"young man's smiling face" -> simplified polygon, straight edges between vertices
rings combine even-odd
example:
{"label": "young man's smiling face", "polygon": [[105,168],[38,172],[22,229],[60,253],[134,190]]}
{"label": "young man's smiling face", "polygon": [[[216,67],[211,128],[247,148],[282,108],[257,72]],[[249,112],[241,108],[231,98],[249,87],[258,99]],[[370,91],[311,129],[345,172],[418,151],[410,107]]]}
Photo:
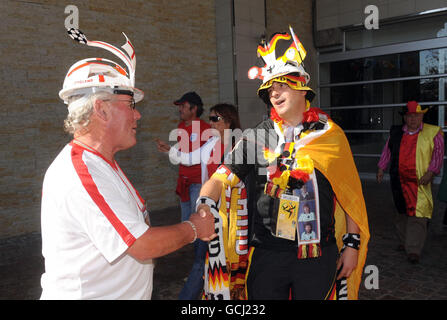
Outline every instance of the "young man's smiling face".
{"label": "young man's smiling face", "polygon": [[278,82],[273,82],[272,86],[268,90],[269,98],[272,105],[279,116],[285,121],[289,124],[295,126],[300,123],[302,119],[302,115],[306,110],[306,104],[305,97],[307,92],[303,90],[295,90],[289,87],[287,84]]}

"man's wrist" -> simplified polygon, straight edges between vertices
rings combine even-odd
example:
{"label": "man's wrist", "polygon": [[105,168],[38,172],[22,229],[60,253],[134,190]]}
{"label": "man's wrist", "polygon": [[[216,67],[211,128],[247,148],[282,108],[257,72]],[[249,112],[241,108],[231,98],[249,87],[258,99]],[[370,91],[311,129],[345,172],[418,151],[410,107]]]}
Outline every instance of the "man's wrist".
{"label": "man's wrist", "polygon": [[210,209],[215,209],[213,210],[219,211],[218,208],[218,204],[212,199],[208,197],[204,196],[199,196],[199,197],[196,202],[196,212],[198,212],[199,207],[203,205],[207,205]]}
{"label": "man's wrist", "polygon": [[346,247],[349,247],[354,249],[359,250],[360,246],[360,234],[356,233],[346,233],[343,237],[342,239],[344,244],[343,249]]}
{"label": "man's wrist", "polygon": [[184,223],[189,224],[191,227],[194,233],[194,237],[192,241],[189,243],[194,243],[196,241],[197,237],[197,230],[195,225],[190,220],[186,220],[181,223]]}

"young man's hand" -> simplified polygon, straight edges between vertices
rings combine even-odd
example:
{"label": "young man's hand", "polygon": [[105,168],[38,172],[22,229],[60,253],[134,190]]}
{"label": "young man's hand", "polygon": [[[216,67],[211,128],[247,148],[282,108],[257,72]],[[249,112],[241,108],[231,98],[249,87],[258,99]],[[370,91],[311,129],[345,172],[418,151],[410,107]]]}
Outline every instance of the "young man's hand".
{"label": "young man's hand", "polygon": [[[217,235],[215,232],[214,215],[209,211],[209,207],[205,205],[206,206],[199,207],[197,213],[193,213],[190,217],[190,221],[195,225],[197,233],[197,238],[198,238],[204,241],[209,241],[215,238]],[[208,208],[208,210],[205,209]]]}
{"label": "young man's hand", "polygon": [[341,277],[345,277],[348,278],[356,267],[357,267],[358,257],[358,250],[354,249],[355,248],[346,247],[343,252],[337,263],[337,269],[338,271],[341,267],[342,268],[337,278],[337,280],[343,278]]}

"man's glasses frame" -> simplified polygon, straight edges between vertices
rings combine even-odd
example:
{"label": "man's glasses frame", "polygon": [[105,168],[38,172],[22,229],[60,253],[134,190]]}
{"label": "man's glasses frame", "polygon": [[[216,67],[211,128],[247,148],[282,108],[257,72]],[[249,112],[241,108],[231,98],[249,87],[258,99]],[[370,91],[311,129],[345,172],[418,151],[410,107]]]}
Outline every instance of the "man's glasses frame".
{"label": "man's glasses frame", "polygon": [[128,107],[132,110],[135,110],[136,108],[136,103],[133,97],[132,96],[131,100],[115,99],[108,99],[103,101],[116,101],[127,102],[129,103]]}

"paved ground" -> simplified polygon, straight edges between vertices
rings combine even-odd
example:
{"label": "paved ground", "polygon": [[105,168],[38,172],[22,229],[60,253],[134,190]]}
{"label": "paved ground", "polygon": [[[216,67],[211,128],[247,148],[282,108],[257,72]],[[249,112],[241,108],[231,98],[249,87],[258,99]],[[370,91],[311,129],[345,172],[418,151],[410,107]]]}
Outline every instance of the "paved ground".
{"label": "paved ground", "polygon": [[[394,210],[388,182],[380,185],[373,181],[367,180],[362,182],[370,223],[371,237],[366,265],[374,271],[364,275],[364,282],[373,286],[378,284],[378,289],[361,286],[359,298],[364,300],[393,299],[436,299],[447,300],[447,229],[442,227],[441,222],[446,204],[435,201],[435,213],[429,227],[429,234],[420,264],[416,265],[410,264],[403,253],[396,250],[397,241],[393,231],[392,216]],[[41,255],[41,243],[40,234],[34,233],[28,235],[0,240],[0,300],[11,299],[38,299],[41,293],[40,282],[40,277],[43,271],[43,259]],[[169,300],[176,299],[192,262],[192,246],[190,245],[165,257],[157,259],[154,280],[153,300]],[[161,225],[175,223],[179,220],[179,207],[153,213],[152,219],[153,225]],[[371,277],[378,272],[378,282],[374,282]],[[433,190],[436,195],[437,188]]]}

